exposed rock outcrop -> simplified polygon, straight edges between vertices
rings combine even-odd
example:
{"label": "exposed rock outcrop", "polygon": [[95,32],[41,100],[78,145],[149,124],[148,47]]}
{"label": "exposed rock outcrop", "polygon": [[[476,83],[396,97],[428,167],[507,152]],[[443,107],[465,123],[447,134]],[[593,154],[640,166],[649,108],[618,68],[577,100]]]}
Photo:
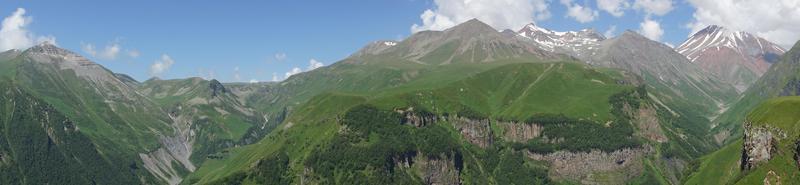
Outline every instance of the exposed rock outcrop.
{"label": "exposed rock outcrop", "polygon": [[493,133],[492,133],[489,119],[481,119],[477,120],[464,117],[451,117],[449,120],[454,126],[463,136],[469,142],[478,146],[482,148],[486,148],[493,143]]}
{"label": "exposed rock outcrop", "polygon": [[754,168],[759,164],[757,163],[765,162],[771,159],[777,151],[777,146],[779,141],[787,137],[785,132],[778,128],[772,127],[768,125],[764,126],[752,126],[752,123],[746,122],[744,126],[745,129],[744,134],[744,140],[740,168],[743,170],[749,170]]}
{"label": "exposed rock outcrop", "polygon": [[518,142],[526,142],[531,139],[537,138],[537,137],[541,136],[543,128],[542,126],[534,123],[520,123],[511,121],[513,122],[498,122],[497,125],[501,127],[504,131],[502,138],[507,141]]}
{"label": "exposed rock outcrop", "polygon": [[[170,115],[173,121],[173,128],[175,132],[173,136],[163,136],[160,140],[162,147],[157,149],[158,150],[145,154],[139,154],[144,164],[144,166],[150,173],[172,185],[180,183],[184,174],[179,174],[177,168],[182,168],[192,172],[197,168],[189,161],[192,154],[194,141],[194,133],[190,128],[191,125],[187,119],[182,116],[178,116]],[[173,166],[173,164],[180,164],[180,166]]]}
{"label": "exposed rock outcrop", "polygon": [[[656,110],[650,106],[646,105],[642,105],[636,110],[630,110],[633,115],[633,121],[638,129],[635,135],[645,138],[649,140],[658,142],[663,143],[668,140],[661,127]],[[627,105],[625,109],[629,109]]]}
{"label": "exposed rock outcrop", "polygon": [[569,180],[578,181],[584,184],[623,184],[629,180],[634,178],[640,176],[644,168],[642,161],[643,157],[653,152],[652,147],[646,146],[642,148],[622,149],[609,153],[596,150],[589,152],[577,152],[559,151],[545,155],[528,152],[528,157],[537,160],[546,161],[550,163],[550,168],[549,172],[551,177],[556,180]]}
{"label": "exposed rock outcrop", "polygon": [[434,114],[429,112],[423,111],[414,111],[414,107],[410,107],[405,110],[399,109],[401,110],[394,110],[397,112],[403,115],[403,119],[400,121],[404,124],[407,124],[416,126],[417,127],[421,127],[435,123],[439,120],[437,116]]}
{"label": "exposed rock outcrop", "polygon": [[215,97],[224,93],[226,93],[228,92],[226,88],[218,81],[216,79],[212,79],[209,83],[209,88],[210,88],[212,92],[211,96],[214,97]]}
{"label": "exposed rock outcrop", "polygon": [[426,185],[457,185],[461,184],[460,173],[462,164],[458,156],[454,159],[444,158],[438,159],[434,158],[430,158],[425,155],[414,152],[403,156],[396,160],[398,165],[400,168],[413,169]]}

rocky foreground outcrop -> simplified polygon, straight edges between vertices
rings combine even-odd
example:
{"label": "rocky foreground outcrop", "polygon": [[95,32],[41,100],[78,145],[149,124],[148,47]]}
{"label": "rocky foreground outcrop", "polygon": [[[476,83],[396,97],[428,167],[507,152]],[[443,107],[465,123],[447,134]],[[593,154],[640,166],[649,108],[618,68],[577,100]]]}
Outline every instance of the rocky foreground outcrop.
{"label": "rocky foreground outcrop", "polygon": [[752,123],[746,122],[744,126],[745,130],[744,135],[744,141],[741,160],[741,164],[740,168],[743,170],[747,170],[754,169],[760,163],[768,161],[774,156],[777,151],[778,143],[787,138],[787,133],[778,128],[767,125],[761,126],[752,126]]}

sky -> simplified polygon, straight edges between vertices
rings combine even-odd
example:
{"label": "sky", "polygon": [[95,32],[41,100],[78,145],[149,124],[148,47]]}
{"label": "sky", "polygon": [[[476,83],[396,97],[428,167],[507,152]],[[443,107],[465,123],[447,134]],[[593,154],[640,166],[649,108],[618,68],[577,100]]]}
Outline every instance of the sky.
{"label": "sky", "polygon": [[87,0],[51,1],[2,0],[0,4],[0,16],[3,20],[0,30],[0,50],[23,49],[41,42],[49,42],[82,55],[116,72],[128,74],[141,81],[154,77],[165,79],[196,77],[232,82],[280,81],[291,75],[331,64],[343,59],[372,41],[381,40],[401,40],[420,30],[442,30],[473,18],[477,18],[498,29],[518,30],[526,24],[535,22],[538,26],[558,31],[567,31],[591,28],[611,38],[627,30],[635,31],[651,39],[670,45],[679,45],[691,34],[708,25],[714,24],[754,33],[788,49],[800,36],[800,1],[796,0],[550,0],[386,0],[365,1],[361,0],[313,1],[291,0],[253,1],[160,1],[150,0],[128,1],[91,1]]}

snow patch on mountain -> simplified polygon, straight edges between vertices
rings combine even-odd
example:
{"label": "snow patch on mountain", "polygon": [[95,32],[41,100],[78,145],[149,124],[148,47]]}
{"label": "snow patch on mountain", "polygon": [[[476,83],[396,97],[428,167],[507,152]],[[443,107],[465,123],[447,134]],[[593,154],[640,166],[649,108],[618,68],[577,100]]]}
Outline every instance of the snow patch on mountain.
{"label": "snow patch on mountain", "polygon": [[532,23],[527,25],[517,32],[519,36],[529,40],[538,45],[543,49],[552,52],[568,54],[578,58],[585,58],[591,55],[593,50],[599,47],[599,41],[605,40],[606,38],[592,29],[585,29],[578,31],[571,31],[563,32],[555,31],[540,27]]}

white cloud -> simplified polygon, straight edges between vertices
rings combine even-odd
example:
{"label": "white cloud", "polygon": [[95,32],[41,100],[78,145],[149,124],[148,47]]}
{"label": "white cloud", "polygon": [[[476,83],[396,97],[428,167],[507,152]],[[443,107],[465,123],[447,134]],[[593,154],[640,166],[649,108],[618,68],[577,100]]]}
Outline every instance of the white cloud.
{"label": "white cloud", "polygon": [[153,77],[159,77],[165,72],[170,69],[173,64],[174,64],[174,60],[169,56],[166,54],[162,54],[160,59],[154,61],[154,62],[150,67],[150,76]]}
{"label": "white cloud", "polygon": [[258,83],[259,81],[255,79],[250,79],[249,83]]}
{"label": "white cloud", "polygon": [[665,42],[663,43],[671,48],[675,48],[676,47],[672,44],[668,42]]}
{"label": "white cloud", "polygon": [[241,81],[240,69],[239,66],[235,66],[237,67],[234,67],[234,77],[235,81]]}
{"label": "white cloud", "polygon": [[497,29],[520,29],[525,25],[536,20],[544,20],[550,18],[550,13],[548,9],[550,0],[434,0],[435,8],[424,11],[420,16],[422,20],[422,25],[414,24],[411,28],[412,34],[424,30],[443,30],[474,18],[478,19]]}
{"label": "white cloud", "polygon": [[610,26],[608,30],[607,30],[602,34],[607,38],[611,38],[615,36],[616,29],[616,25],[611,25],[613,26]]}
{"label": "white cloud", "polygon": [[672,0],[635,0],[633,7],[639,10],[643,11],[649,15],[655,15],[662,16],[668,13],[674,9],[673,4],[674,4]]}
{"label": "white cloud", "polygon": [[[318,68],[322,67],[325,65],[323,63],[319,62],[315,59],[310,59],[309,64],[305,71],[302,70],[301,68],[297,67],[292,68],[291,70],[285,73],[283,80],[287,79],[291,76],[304,72],[306,72],[311,71]],[[272,81],[281,81],[278,78],[277,74],[273,73]]]}
{"label": "white cloud", "polygon": [[794,0],[776,0],[772,1],[754,0],[688,0],[696,9],[693,15],[694,20],[689,25],[693,33],[709,25],[719,25],[734,30],[739,30],[753,33],[768,40],[788,49],[800,38],[800,1]]}
{"label": "white cloud", "polygon": [[277,73],[273,73],[272,76],[272,80],[271,81],[275,82],[280,81],[279,77],[278,77]]}
{"label": "white cloud", "polygon": [[115,60],[120,52],[121,48],[119,44],[115,43],[112,44],[108,45],[107,45],[102,52],[98,53],[98,58],[110,60]]}
{"label": "white cloud", "polygon": [[624,15],[624,11],[628,8],[630,8],[630,3],[626,0],[597,0],[597,4],[598,8],[607,12],[613,16],[616,17],[620,17]]}
{"label": "white cloud", "polygon": [[284,61],[287,57],[286,53],[275,53],[273,58],[277,61]]}
{"label": "white cloud", "polygon": [[639,32],[646,37],[652,40],[656,41],[660,41],[661,37],[664,33],[664,31],[661,27],[660,23],[658,21],[652,20],[648,17],[646,17],[644,21],[640,24],[640,28]]}
{"label": "white cloud", "polygon": [[90,44],[82,43],[81,44],[81,50],[85,53],[89,54],[91,56],[96,56],[97,54],[97,52],[94,45],[89,43]]}
{"label": "white cloud", "polygon": [[9,16],[4,18],[0,30],[0,50],[4,51],[12,49],[24,49],[34,45],[35,43],[48,42],[52,44],[57,45],[55,37],[51,36],[37,36],[26,28],[33,20],[33,18],[29,16],[25,16],[26,10],[22,8],[18,8]]}
{"label": "white cloud", "polygon": [[324,64],[314,59],[311,59],[309,62],[309,67],[308,65],[307,71],[310,71],[324,66]]}
{"label": "white cloud", "polygon": [[567,7],[567,16],[573,18],[577,21],[581,23],[585,23],[594,21],[598,16],[599,15],[598,11],[594,10],[587,6],[583,6],[576,3],[572,3],[572,0],[561,0],[561,4],[562,4]]}
{"label": "white cloud", "polygon": [[138,50],[134,49],[130,50],[127,50],[127,53],[129,57],[134,58],[138,58],[141,54]]}
{"label": "white cloud", "polygon": [[[81,43],[81,50],[88,55],[99,59],[106,60],[115,60],[119,57],[122,52],[123,54],[123,48],[119,41],[115,40],[105,46],[102,50],[98,50],[94,44],[88,43]],[[139,57],[141,53],[137,50],[126,49],[123,55],[126,55],[131,58],[135,58]]]}
{"label": "white cloud", "polygon": [[288,79],[290,76],[301,73],[303,71],[300,68],[296,67],[295,67],[289,71],[285,73],[284,79]]}

